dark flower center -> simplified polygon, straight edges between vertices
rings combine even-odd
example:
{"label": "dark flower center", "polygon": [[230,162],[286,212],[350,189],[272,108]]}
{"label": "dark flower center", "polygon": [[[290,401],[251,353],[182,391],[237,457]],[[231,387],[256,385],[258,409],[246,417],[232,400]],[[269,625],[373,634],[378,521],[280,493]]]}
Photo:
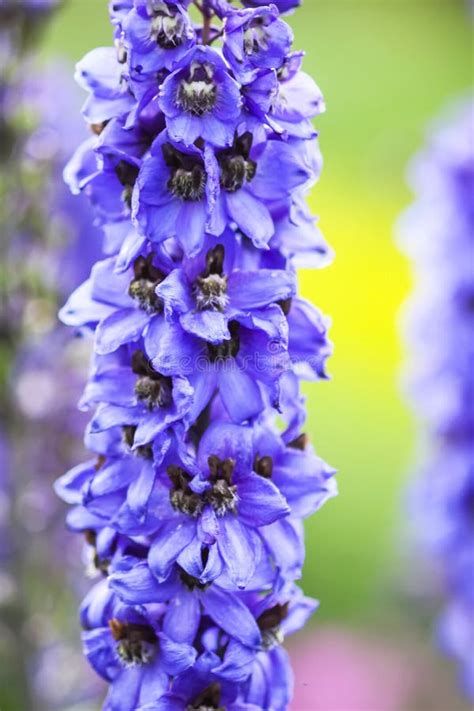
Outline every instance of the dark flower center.
{"label": "dark flower center", "polygon": [[204,502],[201,496],[193,491],[189,486],[191,478],[185,470],[180,467],[171,464],[167,469],[168,476],[174,487],[170,490],[170,500],[173,508],[191,516],[198,516],[202,511],[204,507]]}
{"label": "dark flower center", "polygon": [[223,272],[224,252],[224,246],[220,244],[208,251],[206,257],[206,269],[197,279],[192,290],[196,301],[196,307],[198,311],[209,310],[223,312],[228,303],[227,288],[227,278]]}
{"label": "dark flower center", "polygon": [[302,56],[300,52],[296,51],[294,52],[290,52],[285,58],[280,68],[276,72],[279,82],[283,83],[289,80],[300,69],[302,61]]}
{"label": "dark flower center", "polygon": [[270,21],[263,17],[259,16],[250,21],[244,31],[244,51],[247,56],[257,54],[262,51],[267,51],[269,46],[268,42],[269,38],[269,33],[267,29],[270,23]]}
{"label": "dark flower center", "polygon": [[89,124],[89,127],[92,132],[93,133],[98,136],[102,134],[103,131],[109,122],[108,120],[98,123]]}
{"label": "dark flower center", "polygon": [[291,310],[292,304],[292,299],[290,296],[290,298],[277,302],[278,306],[279,305],[283,312],[285,316],[288,316]]}
{"label": "dark flower center", "polygon": [[214,73],[214,69],[209,63],[203,63],[193,62],[189,70],[187,77],[182,79],[179,84],[176,95],[176,103],[179,108],[195,116],[201,117],[212,111],[216,104],[217,98],[217,87],[213,77]]}
{"label": "dark flower center", "polygon": [[109,621],[109,626],[112,636],[116,643],[116,652],[122,664],[126,667],[145,665],[151,661],[155,653],[156,649],[157,638],[152,628],[148,626],[125,622],[114,618]]}
{"label": "dark flower center", "polygon": [[249,131],[240,136],[235,138],[233,146],[230,148],[220,152],[217,157],[221,170],[220,181],[221,187],[228,192],[235,192],[243,187],[245,183],[250,182],[256,174],[257,164],[249,158],[250,151],[252,146],[253,136]]}
{"label": "dark flower center", "polygon": [[237,487],[232,484],[233,473],[235,468],[235,461],[230,458],[223,460],[212,454],[208,459],[208,463],[210,476],[209,479],[212,485],[210,489],[205,492],[207,500],[215,510],[217,515],[224,515],[228,510],[236,514],[237,496]]}
{"label": "dark flower center", "polygon": [[186,711],[226,711],[225,707],[221,705],[221,688],[219,682],[214,682],[205,689],[186,707]]}
{"label": "dark flower center", "polygon": [[271,456],[265,456],[261,457],[258,455],[256,455],[254,461],[253,468],[256,473],[264,478],[270,479],[272,477],[273,469],[273,460]]}
{"label": "dark flower center", "polygon": [[176,150],[170,143],[162,145],[163,155],[166,163],[171,170],[171,176],[167,184],[169,191],[176,197],[184,201],[199,201],[204,197],[207,177],[202,160],[194,156],[183,154]]}
{"label": "dark flower center", "polygon": [[170,465],[167,470],[168,475],[173,485],[170,494],[171,503],[174,508],[188,515],[195,516],[200,515],[206,505],[210,505],[218,516],[222,516],[228,512],[236,513],[238,499],[236,486],[232,484],[232,477],[235,466],[235,461],[231,459],[220,460],[217,456],[211,455],[208,460],[209,470],[209,481],[211,486],[200,495],[193,491],[189,485],[191,478],[187,472],[180,467]]}
{"label": "dark flower center", "polygon": [[305,433],[303,433],[289,443],[288,447],[302,451],[304,451],[309,443],[309,436]]}
{"label": "dark flower center", "polygon": [[131,205],[133,190],[140,169],[135,165],[123,160],[122,160],[115,166],[115,172],[118,179],[123,187],[122,196],[121,194],[122,200],[129,209],[131,209]]}
{"label": "dark flower center", "polygon": [[181,581],[186,588],[190,591],[199,590],[204,590],[208,588],[210,584],[205,584],[201,583],[198,579],[192,576],[183,569],[180,569],[180,573],[179,573]]}
{"label": "dark flower center", "polygon": [[149,360],[142,350],[136,350],[132,356],[132,371],[139,376],[135,385],[135,392],[139,400],[143,401],[151,411],[157,407],[161,408],[170,406],[172,402],[172,381],[170,377],[164,376],[153,369]]}
{"label": "dark flower center", "polygon": [[[122,427],[123,438],[125,443],[131,448],[134,443],[134,438],[137,427],[133,425],[126,425]],[[153,450],[151,444],[146,444],[148,445],[143,445],[134,450],[138,456],[142,457],[148,460],[153,460]]]}
{"label": "dark flower center", "polygon": [[107,577],[109,573],[110,560],[106,559],[101,559],[97,551],[96,542],[97,544],[97,533],[93,530],[89,529],[84,531],[84,536],[87,544],[91,547],[92,551],[92,564],[95,569]]}
{"label": "dark flower center", "polygon": [[288,602],[284,605],[278,604],[262,613],[257,620],[257,623],[262,634],[262,643],[265,649],[270,649],[283,643],[283,636],[280,627],[281,623],[288,616]]}
{"label": "dark flower center", "polygon": [[172,6],[160,0],[153,0],[150,9],[152,13],[150,36],[162,49],[172,49],[182,45],[185,26],[184,17],[177,11],[176,6]]}
{"label": "dark flower center", "polygon": [[207,344],[208,355],[211,362],[215,362],[224,361],[230,358],[235,358],[240,350],[239,322],[233,321],[229,322],[229,330],[231,334],[231,338],[222,342],[219,344]]}
{"label": "dark flower center", "polygon": [[134,272],[134,278],[130,284],[128,293],[133,299],[137,301],[140,308],[150,315],[163,312],[163,305],[161,300],[156,293],[156,288],[166,276],[161,271],[153,265],[153,255],[151,254],[147,257],[139,256],[135,261],[133,266]]}
{"label": "dark flower center", "polygon": [[119,64],[126,64],[128,56],[126,47],[125,46],[124,39],[122,37],[115,39],[115,45],[117,60]]}

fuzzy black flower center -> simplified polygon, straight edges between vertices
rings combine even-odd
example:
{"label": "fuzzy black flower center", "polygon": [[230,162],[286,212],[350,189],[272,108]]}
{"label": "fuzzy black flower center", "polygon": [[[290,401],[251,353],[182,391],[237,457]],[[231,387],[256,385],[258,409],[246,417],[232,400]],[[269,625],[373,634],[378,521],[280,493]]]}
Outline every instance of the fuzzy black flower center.
{"label": "fuzzy black flower center", "polygon": [[140,308],[150,315],[163,312],[163,305],[161,300],[156,293],[156,288],[166,276],[161,271],[153,265],[153,255],[149,254],[148,257],[139,256],[135,261],[133,266],[134,274],[134,278],[130,284],[128,293],[138,304]]}
{"label": "fuzzy black flower center", "polygon": [[212,454],[208,459],[210,487],[199,495],[189,487],[191,477],[183,468],[172,465],[168,467],[167,473],[173,485],[170,494],[170,501],[174,508],[188,515],[197,516],[201,514],[206,505],[210,505],[214,510],[217,516],[222,516],[229,512],[236,514],[238,500],[237,487],[232,483],[232,479],[236,461],[229,459],[222,460]]}
{"label": "fuzzy black flower center", "polygon": [[278,604],[262,613],[257,620],[257,623],[262,634],[262,644],[265,649],[270,649],[283,643],[283,635],[280,628],[281,624],[288,614],[288,602],[284,605]]}
{"label": "fuzzy black flower center", "polygon": [[167,185],[169,191],[176,197],[184,201],[189,201],[194,202],[199,201],[204,197],[207,177],[202,160],[190,155],[183,154],[176,150],[170,143],[163,145],[162,150],[165,161],[168,166],[171,170],[171,175]]}
{"label": "fuzzy black flower center", "polygon": [[201,117],[212,111],[216,104],[217,100],[217,87],[213,77],[214,75],[214,68],[209,63],[203,63],[193,62],[190,67],[187,76],[180,81],[176,95],[176,103],[179,108],[195,116]]}
{"label": "fuzzy black flower center", "polygon": [[224,246],[220,244],[208,251],[206,257],[206,268],[202,274],[198,277],[193,287],[193,293],[196,303],[197,311],[208,310],[223,312],[228,304],[227,287],[227,276],[223,273],[224,253]]}
{"label": "fuzzy black flower center", "polygon": [[112,636],[116,643],[116,652],[119,659],[125,667],[141,666],[149,663],[154,657],[156,650],[157,637],[152,628],[148,626],[133,623],[123,622],[113,617],[109,622],[109,626]]}
{"label": "fuzzy black flower center", "polygon": [[169,407],[172,402],[172,381],[170,377],[164,376],[153,369],[149,360],[142,350],[136,350],[132,356],[132,371],[139,376],[135,385],[135,392],[139,400],[144,402],[150,411],[159,408]]}
{"label": "fuzzy black flower center", "polygon": [[221,688],[219,682],[214,682],[205,689],[186,707],[186,711],[226,711],[225,707],[221,705]]}
{"label": "fuzzy black flower center", "polygon": [[191,592],[197,589],[200,590],[204,590],[209,587],[209,584],[205,584],[201,583],[198,579],[192,576],[183,569],[180,569],[179,573],[181,581],[186,588]]}
{"label": "fuzzy black flower center", "polygon": [[185,470],[178,466],[170,465],[167,469],[167,474],[173,486],[170,492],[170,500],[174,509],[191,516],[198,516],[202,511],[204,507],[204,502],[201,496],[192,490],[189,486],[191,478]]}
{"label": "fuzzy black flower center", "polygon": [[247,56],[255,55],[263,51],[267,51],[269,47],[269,37],[268,26],[271,24],[269,20],[261,16],[259,16],[250,21],[244,31],[244,51]]}
{"label": "fuzzy black flower center", "polygon": [[223,189],[228,192],[235,192],[243,187],[246,183],[251,181],[255,176],[257,168],[257,164],[249,158],[250,151],[252,146],[253,136],[249,131],[240,136],[235,138],[233,146],[230,148],[220,152],[217,157],[221,169],[220,182]]}
{"label": "fuzzy black flower center", "polygon": [[116,165],[115,170],[116,176],[123,187],[122,196],[121,194],[122,200],[127,207],[131,210],[131,205],[133,190],[140,169],[135,165],[123,160],[122,160]]}
{"label": "fuzzy black flower center", "polygon": [[[137,428],[135,425],[126,425],[122,427],[123,440],[128,447],[131,449],[134,443],[134,439]],[[134,451],[136,455],[148,460],[153,460],[153,450],[151,444],[147,444],[136,448]]]}
{"label": "fuzzy black flower center", "polygon": [[[94,570],[99,572],[107,577],[109,573],[110,560],[101,558],[97,550],[97,532],[91,529],[84,530],[84,535],[86,542],[90,547],[92,553],[91,558],[91,562]],[[96,469],[98,471],[97,466]]]}
{"label": "fuzzy black flower center", "polygon": [[150,38],[156,42],[161,49],[173,49],[181,45],[183,42],[185,27],[185,22],[183,16],[177,10],[176,6],[171,5],[161,0],[154,0],[150,3],[151,19]]}

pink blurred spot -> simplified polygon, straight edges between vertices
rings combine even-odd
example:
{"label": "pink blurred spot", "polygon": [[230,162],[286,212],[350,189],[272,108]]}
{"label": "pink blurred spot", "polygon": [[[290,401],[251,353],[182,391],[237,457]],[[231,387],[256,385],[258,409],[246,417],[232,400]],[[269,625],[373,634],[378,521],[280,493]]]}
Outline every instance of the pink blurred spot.
{"label": "pink blurred spot", "polygon": [[408,659],[379,641],[370,640],[352,633],[336,629],[323,629],[289,647],[295,674],[295,693],[291,711],[395,711],[406,708],[415,683],[415,673]]}

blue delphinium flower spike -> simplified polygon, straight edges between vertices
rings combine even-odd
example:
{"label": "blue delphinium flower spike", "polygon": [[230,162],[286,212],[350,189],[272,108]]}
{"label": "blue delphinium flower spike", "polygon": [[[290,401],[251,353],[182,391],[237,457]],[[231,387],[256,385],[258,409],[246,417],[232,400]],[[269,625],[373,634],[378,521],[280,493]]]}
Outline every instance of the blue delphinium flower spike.
{"label": "blue delphinium flower spike", "polygon": [[[299,381],[327,379],[325,364],[331,352],[327,318],[297,294],[296,266],[324,266],[332,257],[303,198],[319,176],[322,162],[311,120],[325,109],[317,84],[301,71],[302,53],[292,51],[292,32],[278,12],[294,8],[299,2],[229,4],[226,0],[183,2],[175,0],[126,0],[109,4],[116,47],[94,49],[78,64],[76,78],[88,94],[83,113],[92,133],[66,166],[65,177],[73,192],[88,194],[104,232],[107,257],[94,265],[90,276],[70,297],[60,313],[63,321],[94,341],[93,367],[79,407],[92,413],[85,440],[92,457],[60,478],[56,490],[71,506],[67,525],[85,536],[104,581],[90,592],[81,610],[85,651],[93,667],[111,685],[103,708],[115,711],[138,709],[287,709],[292,695],[292,673],[281,641],[304,624],[317,606],[295,586],[305,560],[302,521],[337,493],[333,469],[318,457],[303,431],[305,416]],[[190,6],[202,13],[202,26],[191,21]]]}

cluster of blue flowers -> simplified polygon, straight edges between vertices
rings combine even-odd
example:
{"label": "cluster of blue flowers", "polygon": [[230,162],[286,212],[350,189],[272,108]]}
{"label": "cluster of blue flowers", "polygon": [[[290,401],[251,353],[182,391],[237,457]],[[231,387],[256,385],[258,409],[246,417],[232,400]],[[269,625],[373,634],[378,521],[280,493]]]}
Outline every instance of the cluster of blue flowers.
{"label": "cluster of blue flowers", "polygon": [[454,115],[436,125],[430,135],[428,146],[413,164],[410,178],[418,199],[404,217],[402,224],[402,247],[415,263],[416,289],[407,306],[405,318],[406,337],[410,350],[410,361],[406,376],[410,396],[425,425],[420,469],[422,474],[414,492],[414,513],[424,545],[438,566],[448,602],[437,626],[442,647],[460,662],[464,689],[474,699],[474,411],[473,407],[474,383],[474,209],[472,198],[474,191],[474,103],[469,101],[454,109]]}
{"label": "cluster of blue flowers", "polygon": [[[93,412],[85,440],[94,457],[61,477],[57,492],[71,505],[68,526],[86,536],[94,566],[103,576],[81,606],[84,648],[91,665],[110,683],[105,709],[116,711],[137,709],[280,710],[288,708],[292,686],[291,669],[281,643],[284,636],[300,628],[317,606],[295,585],[304,564],[303,520],[337,492],[332,469],[317,456],[303,430],[305,415],[300,379],[326,379],[325,362],[332,349],[327,337],[328,321],[297,293],[296,266],[324,266],[331,257],[303,198],[320,174],[321,160],[312,119],[325,109],[322,94],[301,68],[303,53],[292,51],[292,31],[279,14],[298,5],[298,1],[244,2],[240,9],[225,0],[112,0],[109,5],[116,46],[92,50],[77,66],[77,80],[90,94],[82,111],[93,133],[68,164],[64,175],[73,192],[88,194],[104,232],[105,258],[94,265],[89,279],[73,293],[61,312],[63,321],[77,329],[94,333],[93,367],[80,407]],[[200,25],[191,19],[191,12],[202,15]]]}

